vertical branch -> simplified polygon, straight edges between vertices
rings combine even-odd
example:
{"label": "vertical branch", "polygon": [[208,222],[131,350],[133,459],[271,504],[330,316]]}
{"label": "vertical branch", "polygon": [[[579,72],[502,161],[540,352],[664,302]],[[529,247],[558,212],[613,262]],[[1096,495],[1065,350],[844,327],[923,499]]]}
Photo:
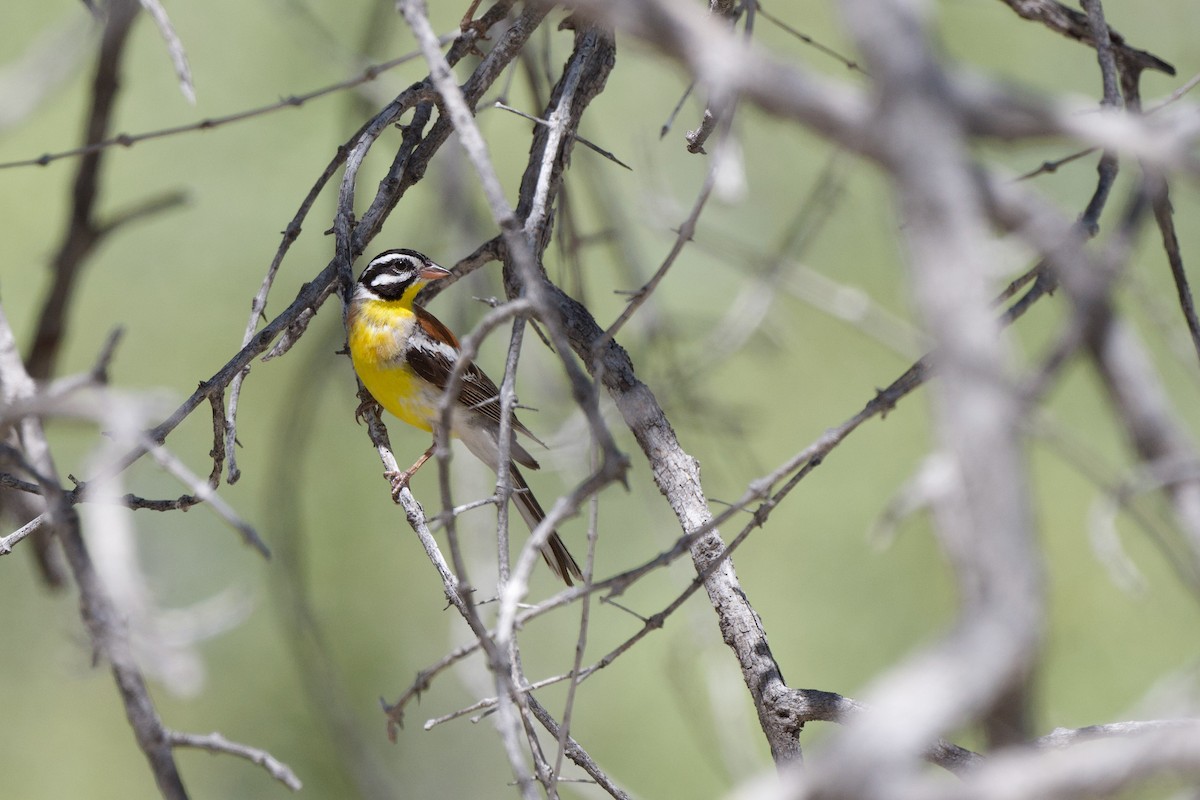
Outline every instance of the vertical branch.
{"label": "vertical branch", "polygon": [[[608,76],[615,64],[616,50],[611,31],[596,25],[576,27],[574,46],[542,115],[548,124],[535,126],[531,141],[529,158],[520,187],[516,215],[540,255],[549,243],[553,220],[553,211],[571,155],[583,114],[590,104],[604,89]],[[510,295],[515,294],[509,286]]]}
{"label": "vertical branch", "polygon": [[[147,759],[163,797],[169,800],[186,800],[187,794],[174,759],[167,733],[149,695],[143,675],[134,660],[119,617],[95,569],[81,532],[78,516],[55,477],[57,471],[40,422],[36,417],[28,416],[21,422],[19,432],[25,457],[34,470],[80,595],[81,614],[95,652],[108,660],[129,721],[139,745]],[[33,398],[36,386],[17,353],[14,337],[5,315],[0,310],[0,387],[5,404]]]}
{"label": "vertical branch", "polygon": [[[80,271],[97,244],[109,229],[98,222],[95,207],[99,191],[99,177],[104,150],[86,151],[76,169],[66,230],[58,250],[51,261],[52,279],[39,316],[30,353],[26,361],[28,372],[34,380],[43,380],[54,375],[68,325],[68,311]],[[112,0],[107,6],[107,16],[92,84],[90,109],[85,123],[84,146],[97,144],[107,138],[120,85],[119,74],[125,43],[139,9],[138,0]],[[60,587],[66,580],[52,545],[51,527],[34,537],[34,554],[43,578],[50,587]],[[39,513],[37,502],[28,497],[9,502],[12,493],[6,493],[4,506],[23,521]]]}
{"label": "vertical branch", "polygon": [[[706,154],[705,144],[715,130],[719,119],[732,115],[734,104],[730,102],[728,97],[718,94],[711,94],[703,113],[700,126],[696,129],[686,133],[687,151],[693,154]],[[732,30],[743,7],[732,0],[710,0],[709,7],[712,14],[723,17]],[[747,38],[751,33],[754,10],[756,3],[746,3],[748,18],[746,30]]]}
{"label": "vertical branch", "polygon": [[[42,380],[54,374],[68,322],[68,309],[79,273],[86,259],[102,237],[106,228],[98,223],[95,206],[99,193],[100,170],[105,151],[98,149],[86,152],[80,159],[74,181],[66,234],[52,261],[53,280],[39,317],[31,351],[27,361],[29,373],[36,380]],[[107,139],[120,86],[119,72],[127,38],[139,9],[138,0],[112,0],[106,5],[107,17],[91,91],[91,106],[85,127],[84,146],[93,145]]]}
{"label": "vertical branch", "polygon": [[[430,79],[442,97],[444,113],[450,120],[479,177],[494,218],[501,229],[509,258],[515,264],[528,299],[540,313],[548,307],[547,295],[541,285],[534,243],[524,230],[504,196],[503,190],[473,115],[473,102],[456,83],[431,29],[423,3],[418,0],[399,0],[399,8],[416,36],[430,66]],[[532,777],[518,746],[520,712],[527,709],[525,697],[517,690],[514,680],[518,667],[506,650],[515,633],[512,625],[516,604],[528,586],[524,580],[515,580],[504,587],[495,638],[476,628],[488,655],[490,667],[497,685],[498,705],[497,723],[510,765],[523,796],[532,797],[534,791]],[[600,417],[594,391],[567,353],[567,347],[559,346],[558,350],[569,375],[576,398],[587,413],[595,435],[603,447],[608,481],[623,473],[623,460],[612,457],[617,451]],[[562,327],[551,317],[547,321],[551,339],[565,343]],[[538,527],[543,537],[550,531],[547,524]],[[446,391],[453,397],[453,379]],[[476,629],[475,620],[469,617],[468,622]]]}
{"label": "vertical branch", "polygon": [[[733,649],[775,760],[780,764],[799,759],[798,727],[792,717],[772,713],[774,701],[788,693],[760,620],[738,580],[719,531],[711,528],[712,515],[701,485],[699,463],[685,451],[652,391],[638,378],[628,354],[600,328],[588,310],[540,275],[532,284],[527,276],[506,267],[506,287],[511,295],[522,291],[546,297],[554,311],[551,319],[560,320],[574,352],[604,385],[648,458],[656,483],[678,517],[684,535],[698,534],[690,550],[698,574],[706,576],[704,585],[716,613],[724,640]],[[550,149],[550,132],[539,130],[535,135],[528,166],[522,182],[520,213],[539,206],[531,201],[542,188],[553,196],[560,179],[554,179],[567,157]],[[543,117],[553,117],[571,85],[567,80],[574,69],[600,70],[596,77],[581,84],[601,86],[612,60],[610,34],[604,33],[603,49],[592,51],[587,28],[576,33],[576,47]],[[578,129],[578,120],[594,92],[586,97],[574,96],[570,130]],[[564,150],[574,142],[568,138],[562,140]],[[548,170],[553,178],[548,182],[543,177]],[[597,66],[587,67],[586,58]]]}
{"label": "vertical branch", "polygon": [[1020,406],[1006,370],[999,324],[990,310],[988,226],[959,110],[950,105],[942,88],[945,78],[928,45],[924,22],[909,8],[875,0],[855,0],[844,5],[843,18],[870,63],[868,71],[878,83],[875,129],[886,166],[892,173],[909,240],[912,292],[933,340],[938,380],[932,389],[934,421],[945,477],[934,509],[939,536],[956,572],[962,607],[957,624],[943,640],[890,671],[874,689],[873,711],[850,726],[835,747],[840,776],[825,775],[843,786],[861,786],[872,779],[861,773],[869,769],[882,782],[890,770],[909,770],[931,740],[966,721],[998,711],[997,704],[1019,692],[1036,658],[1041,632],[1042,588],[1019,432]]}
{"label": "vertical branch", "polygon": [[1123,426],[1135,453],[1158,475],[1169,476],[1161,479],[1176,518],[1188,542],[1194,563],[1200,564],[1200,482],[1191,469],[1180,466],[1196,463],[1196,449],[1185,427],[1175,418],[1166,392],[1148,354],[1127,324],[1116,317],[1111,292],[1140,218],[1153,200],[1147,197],[1153,188],[1138,191],[1127,210],[1119,234],[1099,258],[1089,258],[1079,242],[1064,233],[1062,219],[1056,219],[1056,212],[994,179],[988,189],[997,203],[998,217],[1007,225],[1018,230],[1053,261],[1062,286],[1072,305],[1073,325],[1098,370],[1119,424]]}
{"label": "vertical branch", "polygon": [[1200,319],[1197,315],[1193,295],[1183,262],[1180,246],[1174,225],[1173,210],[1166,180],[1161,178],[1151,178],[1152,183],[1157,184],[1157,191],[1153,191],[1152,201],[1155,219],[1160,232],[1164,248],[1175,285],[1180,307],[1195,351],[1200,359]]}
{"label": "vertical branch", "polygon": [[1081,4],[1086,12],[1102,77],[1103,97],[1102,106],[1115,108],[1119,106],[1121,97],[1117,64],[1110,31],[1106,22],[1100,0],[1081,0]]}

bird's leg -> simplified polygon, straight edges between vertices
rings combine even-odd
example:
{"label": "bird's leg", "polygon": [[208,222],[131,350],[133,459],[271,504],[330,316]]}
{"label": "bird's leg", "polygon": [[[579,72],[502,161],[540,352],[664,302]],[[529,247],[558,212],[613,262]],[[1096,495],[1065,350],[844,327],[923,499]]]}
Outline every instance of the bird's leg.
{"label": "bird's leg", "polygon": [[400,472],[390,471],[384,473],[391,483],[393,501],[399,503],[399,496],[402,490],[407,487],[411,478],[424,463],[431,458],[436,446],[436,441],[417,460],[409,469]]}

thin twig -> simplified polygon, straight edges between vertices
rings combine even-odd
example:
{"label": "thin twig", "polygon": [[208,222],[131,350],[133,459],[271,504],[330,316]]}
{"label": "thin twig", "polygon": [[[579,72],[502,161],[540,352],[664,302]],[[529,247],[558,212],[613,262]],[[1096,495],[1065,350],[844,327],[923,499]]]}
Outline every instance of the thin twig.
{"label": "thin twig", "polygon": [[[600,147],[582,136],[574,135],[575,140],[609,160],[632,172],[633,168],[618,158],[611,152]],[[504,110],[543,126],[550,126],[549,122],[533,115],[527,114],[498,100],[494,102],[493,107]]]}
{"label": "thin twig", "polygon": [[[1023,18],[1040,22],[1049,29],[1094,48],[1093,30],[1086,15],[1055,0],[1002,0],[1016,13]],[[1119,33],[1106,26],[1108,35],[1114,46],[1114,52],[1120,60],[1124,71],[1140,71],[1150,69],[1170,75],[1175,75],[1175,67],[1150,53],[1131,47]]]}
{"label": "thin twig", "polygon": [[223,520],[237,531],[246,543],[254,547],[266,558],[270,558],[270,550],[258,535],[254,528],[246,522],[218,495],[210,484],[196,475],[180,460],[164,447],[145,437],[141,444],[153,459],[165,470],[190,489],[193,494],[203,502],[207,503]]}
{"label": "thin twig", "polygon": [[[646,301],[662,281],[694,234],[699,217],[705,207],[715,185],[721,155],[719,151],[708,168],[704,181],[691,210],[679,227],[672,247],[654,274],[647,282],[634,293],[623,311],[594,345],[598,354],[613,341],[620,330]],[[728,127],[730,117],[726,117]]]}
{"label": "thin twig", "polygon": [[213,753],[230,755],[247,760],[263,768],[275,779],[293,791],[300,791],[303,785],[291,768],[264,750],[229,740],[218,732],[202,735],[169,730],[165,735],[171,747],[185,747],[201,749]]}
{"label": "thin twig", "polygon": [[1193,295],[1183,262],[1180,246],[1175,227],[1168,186],[1165,180],[1151,178],[1157,187],[1152,200],[1155,220],[1160,232],[1164,249],[1173,278],[1180,307],[1196,354],[1200,358],[1200,319],[1197,315]]}
{"label": "thin twig", "polygon": [[[114,147],[128,148],[146,141],[173,136],[184,133],[210,130],[272,113],[287,108],[298,108],[315,99],[356,87],[376,79],[382,74],[419,57],[419,52],[412,52],[379,64],[368,66],[357,76],[304,93],[289,96],[273,103],[217,117],[206,118],[197,122],[134,134],[123,133],[96,141],[80,147],[44,154],[38,157],[0,163],[0,169],[34,166],[44,166],[61,159],[92,155]],[[454,40],[457,34],[448,34],[441,37],[439,41],[448,42]]]}
{"label": "thin twig", "polygon": [[159,0],[139,0],[142,6],[154,21],[166,46],[180,84],[181,91],[189,103],[195,104],[195,91],[193,79],[184,47],[165,9]]}
{"label": "thin twig", "polygon": [[821,43],[788,24],[778,17],[768,12],[762,3],[755,0],[758,13],[784,31],[821,53],[839,62],[849,70],[866,75],[865,71],[856,61]]}
{"label": "thin twig", "polygon": [[47,515],[44,513],[35,517],[12,533],[0,538],[0,556],[7,555],[12,552],[12,548],[23,539],[42,528],[48,520]]}

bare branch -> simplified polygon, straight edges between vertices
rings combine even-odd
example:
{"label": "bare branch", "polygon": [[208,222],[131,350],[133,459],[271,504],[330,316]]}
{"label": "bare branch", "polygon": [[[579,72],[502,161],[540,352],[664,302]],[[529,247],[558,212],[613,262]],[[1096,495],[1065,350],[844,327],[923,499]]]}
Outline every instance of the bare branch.
{"label": "bare branch", "polygon": [[[207,118],[197,122],[135,134],[123,133],[75,148],[20,160],[0,163],[0,169],[34,166],[45,166],[55,161],[68,158],[90,156],[105,150],[117,147],[127,148],[143,142],[193,132],[206,131],[265,115],[287,108],[298,108],[315,99],[350,89],[375,80],[381,75],[397,67],[420,57],[420,53],[412,52],[376,65],[370,65],[357,75],[342,81],[304,93],[290,96],[276,102],[218,117]],[[454,40],[454,35],[444,35],[442,41]]]}
{"label": "bare branch", "polygon": [[[801,122],[811,131],[876,161],[883,161],[889,148],[872,124],[870,103],[865,92],[803,71],[733,37],[719,25],[682,4],[619,1],[573,0],[574,5],[652,43],[658,51],[680,62],[711,91],[753,103],[767,113]],[[942,91],[961,118],[966,134],[1005,139],[1058,135],[1078,138],[1081,142],[1131,154],[1160,169],[1181,169],[1193,174],[1200,172],[1200,165],[1187,145],[1200,134],[1198,120],[1151,120],[1113,113],[1090,115],[1085,119],[1062,102],[1010,91],[1007,87],[977,75],[945,73]],[[771,81],[760,80],[761,75],[772,75]]]}
{"label": "bare branch", "polygon": [[[1015,12],[1023,18],[1041,22],[1051,30],[1095,48],[1095,28],[1090,24],[1087,16],[1054,0],[1002,0]],[[1169,75],[1175,75],[1174,67],[1150,53],[1129,46],[1119,33],[1105,26],[1107,34],[1115,47],[1115,53],[1121,61],[1123,70],[1138,72],[1148,69],[1159,71]]]}
{"label": "bare branch", "polygon": [[138,0],[154,21],[165,44],[180,84],[180,89],[188,103],[195,104],[195,88],[184,46],[173,25],[165,9],[158,0]]}
{"label": "bare branch", "polygon": [[217,731],[206,735],[169,731],[167,737],[172,747],[186,747],[202,749],[212,753],[232,755],[249,761],[263,768],[275,779],[293,791],[301,791],[302,783],[290,768],[266,751],[229,740]]}
{"label": "bare branch", "polygon": [[[165,729],[149,695],[142,673],[132,658],[124,631],[120,627],[119,618],[95,570],[81,531],[77,514],[54,479],[56,469],[39,419],[31,416],[24,419],[20,427],[23,451],[38,477],[57,539],[61,544],[80,594],[81,613],[95,651],[108,660],[130,724],[139,745],[148,760],[159,789],[167,800],[185,800],[187,794],[169,746],[165,742]],[[6,317],[0,311],[0,386],[5,404],[32,398],[35,392],[34,382],[17,353],[14,338]]]}
{"label": "bare branch", "polygon": [[1175,285],[1180,307],[1196,354],[1200,358],[1200,318],[1197,314],[1190,284],[1185,270],[1180,246],[1176,232],[1168,187],[1165,180],[1150,176],[1153,207],[1155,220],[1160,232],[1164,249]]}
{"label": "bare branch", "polygon": [[[628,170],[634,169],[618,158],[611,152],[600,147],[582,136],[574,136],[575,140],[609,160]],[[494,107],[504,110],[543,126],[550,126],[549,122],[538,117],[527,114],[498,100],[494,103]]]}
{"label": "bare branch", "polygon": [[[67,313],[81,267],[105,233],[97,222],[95,206],[100,189],[101,158],[99,152],[89,153],[80,163],[73,184],[72,205],[62,243],[52,261],[53,281],[42,308],[28,361],[29,372],[36,381],[54,375],[67,325]],[[119,74],[125,43],[138,9],[136,0],[113,0],[109,5],[100,51],[92,84],[91,105],[85,127],[85,142],[90,145],[104,140],[110,126],[119,86]]]}
{"label": "bare branch", "polygon": [[35,517],[12,533],[0,538],[0,555],[6,555],[12,552],[12,548],[23,539],[36,532],[44,526],[48,521],[47,515],[43,513]]}
{"label": "bare branch", "polygon": [[246,522],[222,499],[216,493],[213,487],[190,471],[183,463],[163,447],[146,438],[142,442],[142,446],[160,466],[187,486],[201,502],[205,502],[224,520],[240,534],[245,542],[255,548],[265,557],[270,558],[270,551],[254,529]]}

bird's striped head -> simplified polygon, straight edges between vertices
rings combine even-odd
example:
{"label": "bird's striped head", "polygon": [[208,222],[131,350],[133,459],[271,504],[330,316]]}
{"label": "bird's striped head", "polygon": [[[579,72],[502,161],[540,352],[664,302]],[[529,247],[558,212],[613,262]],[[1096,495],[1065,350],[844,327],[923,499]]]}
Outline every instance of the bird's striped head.
{"label": "bird's striped head", "polygon": [[385,251],[374,257],[362,272],[355,288],[355,299],[374,299],[386,301],[412,301],[418,291],[430,281],[441,279],[451,275],[449,271],[439,266],[426,256],[416,251],[407,249],[394,249]]}

